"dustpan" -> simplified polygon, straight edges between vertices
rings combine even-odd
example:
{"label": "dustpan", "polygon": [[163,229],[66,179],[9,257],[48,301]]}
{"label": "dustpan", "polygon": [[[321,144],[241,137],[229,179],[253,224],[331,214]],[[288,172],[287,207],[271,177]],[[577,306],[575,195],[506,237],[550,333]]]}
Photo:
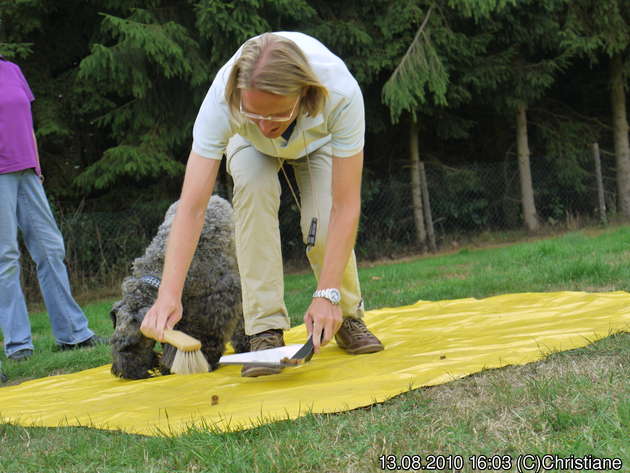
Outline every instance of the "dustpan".
{"label": "dustpan", "polygon": [[282,368],[299,366],[311,360],[314,352],[312,337],[310,337],[304,345],[297,344],[257,351],[222,356],[219,360],[219,364],[226,365],[240,365],[260,367],[278,368]]}

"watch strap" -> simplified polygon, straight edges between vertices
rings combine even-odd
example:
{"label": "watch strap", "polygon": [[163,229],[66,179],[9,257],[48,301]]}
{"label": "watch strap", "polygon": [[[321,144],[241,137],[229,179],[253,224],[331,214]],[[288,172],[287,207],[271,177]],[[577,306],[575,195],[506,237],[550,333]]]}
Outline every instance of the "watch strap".
{"label": "watch strap", "polygon": [[336,305],[340,303],[340,291],[335,288],[327,288],[325,289],[316,290],[313,294],[313,298],[323,298],[327,299],[331,303]]}

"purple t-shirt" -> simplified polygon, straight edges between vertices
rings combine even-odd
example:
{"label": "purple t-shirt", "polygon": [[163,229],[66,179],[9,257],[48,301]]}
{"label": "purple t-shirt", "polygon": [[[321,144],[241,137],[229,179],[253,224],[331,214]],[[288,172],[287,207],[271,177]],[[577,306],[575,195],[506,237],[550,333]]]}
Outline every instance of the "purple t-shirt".
{"label": "purple t-shirt", "polygon": [[31,108],[31,103],[34,97],[27,82],[18,66],[11,62],[0,59],[0,174],[15,172],[31,168],[35,168],[37,175],[41,174],[37,162],[37,153],[33,136],[33,122]]}

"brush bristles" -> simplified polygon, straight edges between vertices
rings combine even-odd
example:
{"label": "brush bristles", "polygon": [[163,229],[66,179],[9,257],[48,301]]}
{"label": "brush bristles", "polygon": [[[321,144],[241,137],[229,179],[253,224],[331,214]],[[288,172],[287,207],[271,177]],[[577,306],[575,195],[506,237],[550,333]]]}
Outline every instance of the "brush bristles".
{"label": "brush bristles", "polygon": [[164,330],[164,341],[177,348],[170,371],[175,374],[186,374],[203,373],[209,371],[209,366],[202,352],[200,351],[201,345],[200,341],[178,330]]}
{"label": "brush bristles", "polygon": [[200,350],[194,351],[189,351],[177,350],[172,366],[170,370],[172,373],[180,375],[200,373],[209,372],[209,366],[203,354]]}

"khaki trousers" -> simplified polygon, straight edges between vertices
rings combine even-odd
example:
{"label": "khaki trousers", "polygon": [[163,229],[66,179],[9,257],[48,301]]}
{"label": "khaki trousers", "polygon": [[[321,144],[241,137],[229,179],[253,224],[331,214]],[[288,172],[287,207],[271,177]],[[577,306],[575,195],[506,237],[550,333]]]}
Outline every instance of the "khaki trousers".
{"label": "khaki trousers", "polygon": [[[284,300],[283,266],[278,215],[280,203],[281,186],[278,174],[283,160],[259,152],[247,140],[236,134],[229,142],[227,148],[227,169],[234,181],[233,204],[234,210],[236,250],[242,288],[243,308],[246,334],[251,335],[270,329],[290,329],[290,323]],[[325,146],[305,158],[284,161],[293,166],[300,194],[301,206],[301,229],[304,243],[307,238],[311,220],[315,216],[318,220],[316,244],[305,252],[317,279],[323,263],[332,199],[332,159],[330,147]],[[363,318],[363,306],[354,250],[344,270],[341,288],[341,307],[343,316]]]}

